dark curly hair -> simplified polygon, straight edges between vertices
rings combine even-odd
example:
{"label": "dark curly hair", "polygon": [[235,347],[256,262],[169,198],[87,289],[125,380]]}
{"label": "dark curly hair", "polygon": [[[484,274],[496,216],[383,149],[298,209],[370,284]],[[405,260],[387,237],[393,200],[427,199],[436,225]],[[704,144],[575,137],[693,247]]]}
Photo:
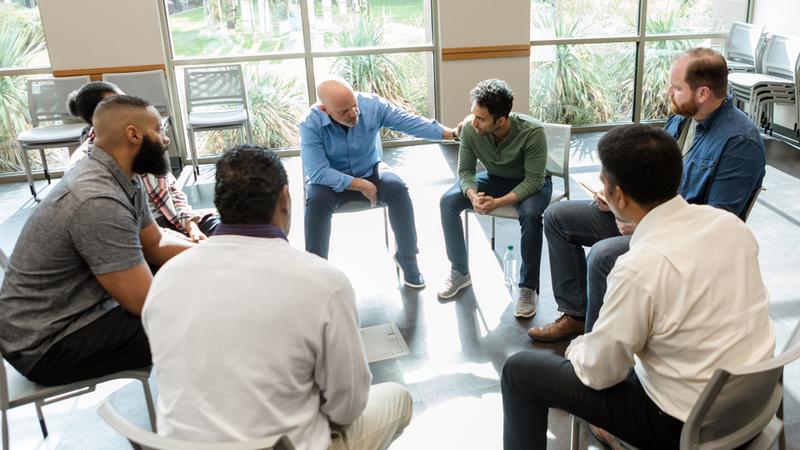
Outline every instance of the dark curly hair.
{"label": "dark curly hair", "polygon": [[470,92],[471,101],[488,110],[495,120],[501,117],[506,117],[510,114],[513,104],[514,97],[513,92],[506,82],[498,79],[488,79],[478,83]]}
{"label": "dark curly hair", "polygon": [[281,192],[288,183],[287,173],[276,153],[259,146],[251,145],[239,145],[228,150],[216,164],[215,205],[224,224],[266,224],[271,222]]}
{"label": "dark curly hair", "polygon": [[644,208],[651,209],[677,195],[683,169],[681,152],[675,140],[662,129],[640,124],[632,124],[614,128],[604,135],[598,143],[598,152],[602,166],[602,170],[612,187],[620,186],[626,194]]}
{"label": "dark curly hair", "polygon": [[93,116],[95,109],[107,93],[122,94],[122,91],[115,85],[111,83],[103,81],[93,81],[86,84],[69,94],[67,105],[69,110],[72,115],[83,119],[87,124],[91,125]]}

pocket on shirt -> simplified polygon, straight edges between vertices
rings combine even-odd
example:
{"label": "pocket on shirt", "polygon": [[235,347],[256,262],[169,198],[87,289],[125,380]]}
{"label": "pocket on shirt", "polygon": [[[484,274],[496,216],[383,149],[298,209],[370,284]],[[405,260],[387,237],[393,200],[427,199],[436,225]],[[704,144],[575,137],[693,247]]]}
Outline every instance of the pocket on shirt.
{"label": "pocket on shirt", "polygon": [[715,162],[713,159],[707,158],[693,158],[691,161],[691,165],[697,170],[705,171],[710,169],[714,167]]}

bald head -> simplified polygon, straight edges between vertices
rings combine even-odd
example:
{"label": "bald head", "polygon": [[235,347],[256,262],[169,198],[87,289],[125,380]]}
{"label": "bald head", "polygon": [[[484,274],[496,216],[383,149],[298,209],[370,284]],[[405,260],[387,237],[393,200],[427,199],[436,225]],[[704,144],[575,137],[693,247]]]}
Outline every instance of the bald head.
{"label": "bald head", "polygon": [[318,84],[316,89],[317,97],[320,103],[320,110],[328,114],[332,119],[341,124],[350,127],[354,127],[357,123],[359,111],[355,93],[352,87],[347,81],[340,77],[331,77],[322,81]]}
{"label": "bald head", "polygon": [[96,136],[95,140],[102,148],[121,145],[126,141],[130,132],[130,127],[136,128],[139,132],[160,127],[160,114],[145,100],[136,96],[126,95],[116,95],[105,99],[99,103],[94,113],[93,120]]}

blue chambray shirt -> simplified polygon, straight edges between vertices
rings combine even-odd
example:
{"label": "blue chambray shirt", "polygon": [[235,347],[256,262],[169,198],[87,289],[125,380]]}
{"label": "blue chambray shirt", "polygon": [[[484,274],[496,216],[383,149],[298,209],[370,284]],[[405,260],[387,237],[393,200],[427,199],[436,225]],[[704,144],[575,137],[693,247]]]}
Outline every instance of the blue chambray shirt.
{"label": "blue chambray shirt", "polygon": [[[739,216],[743,213],[750,195],[761,186],[765,173],[765,147],[758,129],[748,116],[733,106],[732,96],[728,96],[723,104],[707,118],[698,122],[693,143],[683,162],[683,175],[679,189],[679,193],[687,202],[695,204],[706,204],[729,211]],[[677,140],[684,124],[688,124],[685,117],[673,114],[666,123],[665,130]]]}
{"label": "blue chambray shirt", "polygon": [[379,131],[384,127],[425,139],[438,140],[442,138],[443,127],[436,121],[409,113],[376,95],[363,93],[356,93],[359,115],[356,126],[346,131],[339,125],[333,122],[328,114],[320,110],[318,104],[311,106],[306,116],[300,124],[300,144],[302,164],[306,183],[323,185],[330,187],[336,192],[341,192],[351,185],[353,177],[364,178],[371,176],[375,165],[381,161],[382,147]]}

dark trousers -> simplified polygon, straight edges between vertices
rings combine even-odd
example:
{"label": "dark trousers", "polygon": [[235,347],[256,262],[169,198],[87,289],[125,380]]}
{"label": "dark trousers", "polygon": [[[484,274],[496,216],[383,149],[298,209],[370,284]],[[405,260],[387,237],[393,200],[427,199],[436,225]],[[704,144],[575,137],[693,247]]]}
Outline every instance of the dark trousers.
{"label": "dark trousers", "polygon": [[121,307],[116,307],[93,322],[57,341],[40,359],[26,376],[31,380],[44,385],[60,385],[102,376],[119,371],[144,367],[151,365],[151,356],[149,344],[141,323],[140,317],[130,314]]}
{"label": "dark trousers", "polygon": [[[398,254],[398,259],[402,262],[406,259],[415,257],[418,252],[417,245],[417,238],[413,207],[406,185],[399,176],[389,171],[379,172],[376,164],[372,176],[366,179],[377,186],[377,200],[387,204],[390,224],[396,239]],[[305,243],[306,251],[327,259],[329,251],[332,215],[337,208],[348,201],[354,200],[368,202],[361,192],[353,191],[334,192],[330,187],[316,184],[308,184],[306,188],[305,213]]]}
{"label": "dark trousers", "polygon": [[[522,261],[520,269],[519,286],[539,291],[540,268],[543,239],[543,214],[551,199],[552,189],[551,177],[547,176],[540,191],[526,198],[515,205],[518,212],[521,231],[520,253]],[[461,217],[461,212],[473,206],[461,191],[460,183],[456,182],[457,183],[440,198],[440,212],[447,253],[453,269],[463,274],[469,273],[467,253]],[[479,191],[496,198],[506,195],[516,187],[521,180],[514,180],[492,175],[484,171],[475,176]]]}
{"label": "dark trousers", "polygon": [[580,417],[640,449],[678,449],[683,422],[666,414],[648,397],[634,372],[617,385],[598,391],[584,385],[576,375],[570,361],[545,349],[522,351],[510,357],[503,367],[501,384],[504,414],[504,450],[528,449],[545,450],[547,446],[548,408],[557,408]]}

